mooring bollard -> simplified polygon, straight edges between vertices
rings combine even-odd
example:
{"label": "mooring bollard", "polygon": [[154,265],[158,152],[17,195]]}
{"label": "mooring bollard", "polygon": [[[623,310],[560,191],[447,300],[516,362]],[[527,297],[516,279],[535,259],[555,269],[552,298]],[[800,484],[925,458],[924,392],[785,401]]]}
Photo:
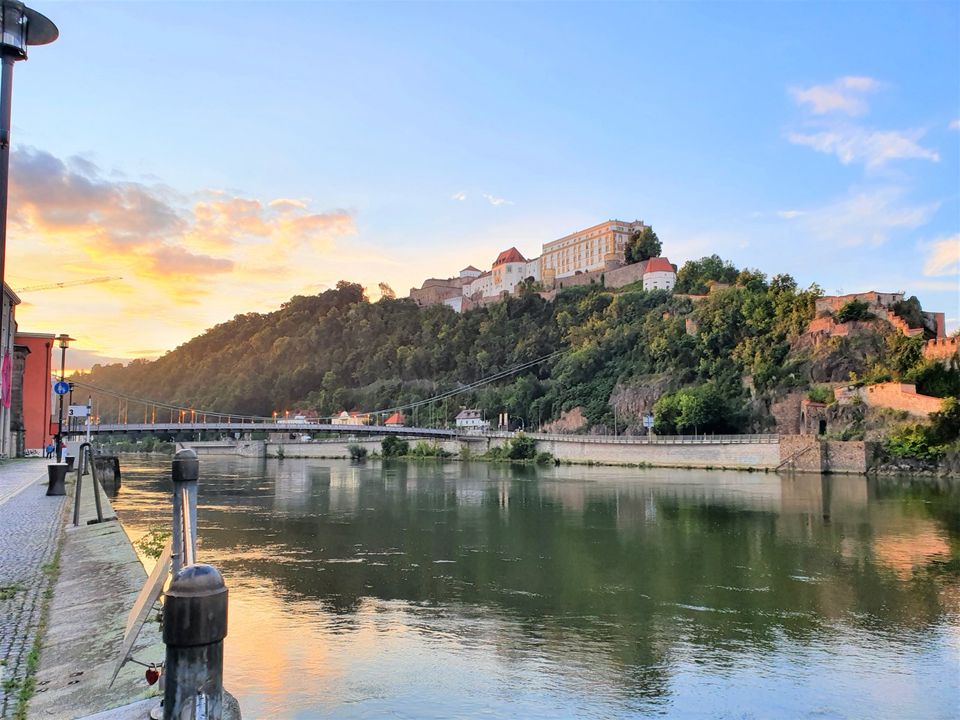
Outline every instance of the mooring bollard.
{"label": "mooring bollard", "polygon": [[65,484],[65,480],[68,468],[66,464],[50,464],[48,467],[48,488],[46,494],[48,496],[61,496],[66,495]]}
{"label": "mooring bollard", "polygon": [[199,463],[196,453],[193,449],[182,449],[175,454],[172,464],[173,495],[172,552],[172,570],[175,575],[183,567],[192,563],[196,546],[196,515],[197,485],[199,474]]}
{"label": "mooring bollard", "polygon": [[165,596],[163,615],[163,638],[166,648],[163,714],[164,720],[221,720],[223,703],[223,642],[227,632],[228,591],[221,575],[214,567],[202,563],[186,566],[175,574]]}

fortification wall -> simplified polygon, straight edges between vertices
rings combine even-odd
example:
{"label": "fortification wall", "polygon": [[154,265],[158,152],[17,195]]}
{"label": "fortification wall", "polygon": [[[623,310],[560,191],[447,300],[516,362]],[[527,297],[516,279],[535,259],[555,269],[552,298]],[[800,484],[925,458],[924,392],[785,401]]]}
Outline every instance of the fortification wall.
{"label": "fortification wall", "polygon": [[610,288],[619,288],[637,281],[642,280],[647,264],[646,262],[641,262],[610,269],[580,274],[557,279],[555,287],[561,289],[576,286],[594,284],[603,285]]}
{"label": "fortification wall", "polygon": [[904,411],[919,417],[925,417],[930,413],[939,411],[942,406],[942,399],[934,397],[917,394],[913,384],[890,382],[859,388],[854,391],[843,388],[835,388],[835,394],[838,400],[844,400],[854,395],[859,396],[866,405],[873,407],[881,407]]}
{"label": "fortification wall", "polygon": [[948,359],[960,352],[960,338],[956,337],[946,337],[930,340],[925,344],[923,352],[925,359],[938,361]]}

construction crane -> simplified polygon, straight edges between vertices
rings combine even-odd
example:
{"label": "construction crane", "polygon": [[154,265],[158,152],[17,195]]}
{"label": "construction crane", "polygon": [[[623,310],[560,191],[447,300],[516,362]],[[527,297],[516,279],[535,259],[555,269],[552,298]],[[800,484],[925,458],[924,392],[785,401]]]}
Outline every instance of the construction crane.
{"label": "construction crane", "polygon": [[115,280],[122,280],[122,277],[114,276],[102,276],[100,277],[72,281],[68,281],[30,286],[17,289],[14,291],[18,294],[29,292],[70,287],[84,285],[99,283]]}

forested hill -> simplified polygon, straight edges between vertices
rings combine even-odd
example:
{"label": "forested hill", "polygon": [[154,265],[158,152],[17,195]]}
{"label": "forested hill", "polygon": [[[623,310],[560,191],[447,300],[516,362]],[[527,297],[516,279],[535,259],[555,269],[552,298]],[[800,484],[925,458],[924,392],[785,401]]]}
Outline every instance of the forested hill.
{"label": "forested hill", "polygon": [[[644,389],[655,388],[654,398],[666,394],[657,417],[664,431],[683,431],[690,420],[702,430],[739,431],[769,428],[769,401],[789,388],[805,388],[817,380],[838,380],[796,342],[811,318],[818,287],[800,291],[791,277],[781,274],[769,280],[756,271],[740,271],[716,258],[688,264],[680,272],[677,287],[698,290],[710,279],[732,281],[732,286],[696,300],[662,291],[646,292],[631,286],[613,292],[598,285],[564,289],[552,303],[532,292],[460,314],[443,305],[421,308],[406,298],[368,302],[360,285],[344,282],[316,296],[296,296],[275,312],[244,314],[211,329],[157,360],[95,367],[78,379],[110,391],[206,410],[268,416],[273,412],[314,410],[325,416],[347,409],[373,411],[432,396],[560,350],[554,357],[525,371],[427,410],[420,418],[452,417],[461,405],[483,407],[491,418],[506,410],[530,426],[559,417],[562,412],[578,407],[592,426],[636,425],[649,407],[642,400]],[[881,332],[866,350],[851,346],[842,371],[891,373],[898,377],[922,371],[922,354],[900,335]],[[119,403],[100,395],[98,409],[104,423],[115,417]],[[627,396],[638,391],[642,401],[628,403],[615,419],[611,398]],[[131,423],[143,409],[130,404]],[[689,405],[686,420],[680,405]]]}

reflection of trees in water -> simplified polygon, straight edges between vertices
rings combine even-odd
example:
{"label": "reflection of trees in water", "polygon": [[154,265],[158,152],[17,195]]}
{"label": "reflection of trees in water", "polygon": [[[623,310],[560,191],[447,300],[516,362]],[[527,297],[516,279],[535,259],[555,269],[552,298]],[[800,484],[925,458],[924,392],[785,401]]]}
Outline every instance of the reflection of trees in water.
{"label": "reflection of trees in water", "polygon": [[[831,486],[816,478],[784,495],[778,512],[766,494],[754,508],[748,498],[667,486],[552,485],[520,478],[506,466],[497,466],[482,479],[457,479],[464,466],[393,463],[388,466],[334,468],[328,476],[318,468],[302,470],[308,481],[292,505],[286,491],[300,482],[280,482],[284,502],[268,497],[245,513],[210,511],[215,529],[205,536],[205,547],[212,552],[250,546],[267,539],[295,555],[233,560],[224,552],[223,565],[274,579],[295,596],[317,599],[328,613],[352,613],[367,596],[434,604],[475,604],[526,621],[577,633],[584,641],[613,642],[618,663],[657,666],[674,641],[682,639],[707,649],[771,647],[782,633],[801,641],[835,623],[923,629],[943,613],[935,581],[919,576],[906,583],[875,560],[872,548],[877,536],[899,521],[898,505],[871,520],[863,478],[843,478]],[[925,503],[934,516],[943,508]],[[219,499],[233,505],[229,492]]]}
{"label": "reflection of trees in water", "polygon": [[[844,626],[872,632],[928,631],[954,603],[957,572],[924,572],[924,567],[941,567],[935,558],[904,577],[877,548],[890,537],[912,539],[945,534],[957,557],[957,489],[932,483],[907,485],[856,478],[714,476],[716,486],[679,482],[686,474],[642,483],[618,480],[612,471],[597,472],[604,482],[577,482],[573,476],[594,477],[593,471],[518,471],[505,465],[390,462],[357,466],[284,461],[279,467],[215,465],[202,489],[201,531],[204,553],[228,575],[231,571],[270,578],[295,599],[316,602],[319,610],[342,617],[345,632],[366,598],[408,601],[427,608],[495,613],[521,629],[527,641],[553,651],[600,657],[637,675],[630,680],[636,695],[656,697],[666,692],[667,666],[681,643],[715,662],[734,662],[739,652],[774,649],[784,636],[802,644]],[[271,552],[237,554],[237,550],[268,547]],[[263,472],[276,472],[276,483],[263,479]]]}

